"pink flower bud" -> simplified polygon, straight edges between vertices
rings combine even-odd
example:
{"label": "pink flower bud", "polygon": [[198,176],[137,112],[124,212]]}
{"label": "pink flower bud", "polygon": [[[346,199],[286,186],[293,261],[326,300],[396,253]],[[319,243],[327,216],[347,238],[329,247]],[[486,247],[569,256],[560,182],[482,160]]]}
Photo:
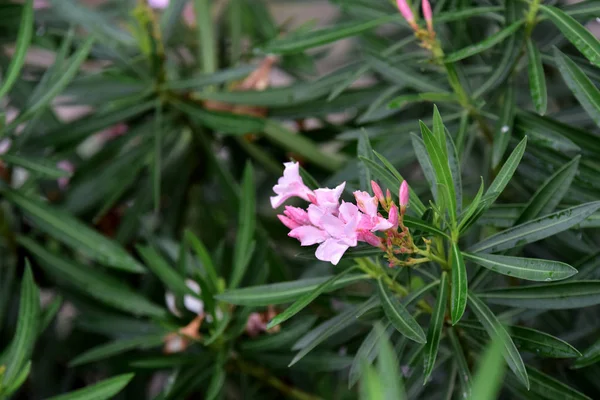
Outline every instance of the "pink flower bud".
{"label": "pink flower bud", "polygon": [[364,231],[362,232],[361,233],[361,240],[375,247],[381,248],[382,246],[382,239],[373,233],[369,231]]}
{"label": "pink flower bud", "polygon": [[411,9],[406,0],[397,0],[397,6],[400,12],[406,21],[412,26],[413,26],[414,22],[414,17]]}
{"label": "pink flower bud", "polygon": [[393,202],[390,208],[388,216],[388,221],[393,225],[393,229],[398,227],[398,208]]}
{"label": "pink flower bud", "polygon": [[277,215],[277,216],[282,223],[288,228],[292,230],[300,226],[302,226],[301,225],[289,218],[283,215]]}
{"label": "pink flower bud", "polygon": [[387,189],[386,192],[386,200],[389,204],[392,200],[392,198],[391,193],[389,189]]}
{"label": "pink flower bud", "polygon": [[409,201],[409,188],[407,183],[406,180],[402,182],[399,192],[399,199],[401,208],[405,208],[408,205]]}
{"label": "pink flower bud", "polygon": [[429,32],[432,33],[434,32],[433,27],[433,15],[431,7],[429,0],[422,0],[422,7],[423,15],[428,27]]}
{"label": "pink flower bud", "polygon": [[380,203],[383,203],[385,200],[383,193],[380,187],[376,182],[372,180],[371,182],[371,186],[374,194]]}

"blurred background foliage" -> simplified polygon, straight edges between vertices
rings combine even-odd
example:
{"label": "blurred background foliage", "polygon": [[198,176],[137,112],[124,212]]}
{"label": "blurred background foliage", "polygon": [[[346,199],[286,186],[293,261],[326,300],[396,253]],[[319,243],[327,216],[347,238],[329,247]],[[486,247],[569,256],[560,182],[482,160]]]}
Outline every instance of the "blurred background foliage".
{"label": "blurred background foliage", "polygon": [[[398,398],[405,389],[408,398],[445,399],[469,396],[467,386],[479,363],[497,371],[498,345],[479,356],[488,338],[471,313],[460,326],[446,330],[431,380],[424,387],[421,360],[423,348],[386,326],[373,325],[382,316],[379,307],[364,308],[373,290],[363,275],[349,275],[294,319],[271,331],[264,324],[291,302],[322,284],[335,268],[301,252],[271,211],[268,198],[286,160],[300,160],[306,182],[332,187],[345,180],[347,193],[364,186],[366,169],[356,153],[375,161],[371,147],[402,173],[425,204],[432,198],[409,134],[419,130],[419,119],[431,126],[432,102],[438,106],[459,153],[465,199],[474,199],[482,176],[487,188],[514,147],[526,135],[529,143],[511,183],[464,237],[465,244],[514,225],[534,193],[571,161],[573,175],[551,211],[599,199],[600,45],[591,32],[597,30],[600,2],[591,0],[575,3],[551,0],[541,2],[563,11],[530,12],[534,1],[438,0],[434,3],[434,27],[456,75],[431,59],[390,1],[354,0],[311,2],[244,0],[171,0],[166,7],[151,7],[143,1],[106,0],[93,5],[73,0],[29,1],[0,3],[1,136],[0,245],[0,397],[42,399],[76,390],[64,398],[248,399],[288,397],[302,399]],[[527,309],[515,302],[514,308],[491,306],[501,321],[522,327],[511,332],[527,364],[531,386],[528,392],[509,371],[502,392],[505,398],[546,399],[598,398],[599,307],[570,310]],[[574,228],[520,249],[526,256],[564,261],[580,270],[570,281],[598,279],[600,211],[594,213]],[[469,262],[470,287],[520,286],[519,279],[487,274]],[[407,269],[394,276],[416,292],[433,282],[430,274]],[[597,299],[600,290],[595,284],[577,294]],[[304,10],[318,15],[300,24]],[[245,292],[234,288],[274,284]],[[388,384],[402,374],[403,387]],[[470,100],[460,102],[456,84]],[[473,393],[486,392],[475,379]],[[421,291],[424,300],[433,305],[435,298]],[[378,370],[369,365],[380,353]]]}

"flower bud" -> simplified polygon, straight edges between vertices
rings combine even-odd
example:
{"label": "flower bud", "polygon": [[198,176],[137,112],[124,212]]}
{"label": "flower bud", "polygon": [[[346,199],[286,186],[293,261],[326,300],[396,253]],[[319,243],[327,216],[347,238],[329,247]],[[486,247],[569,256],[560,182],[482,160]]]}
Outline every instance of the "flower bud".
{"label": "flower bud", "polygon": [[388,204],[392,202],[392,198],[391,193],[389,189],[387,189],[386,192],[386,201]]}
{"label": "flower bud", "polygon": [[383,247],[382,243],[382,239],[373,233],[369,231],[364,231],[363,233],[362,231],[361,239],[372,246],[376,247],[381,248]]}
{"label": "flower bud", "polygon": [[397,0],[397,6],[399,10],[403,17],[415,31],[418,29],[418,26],[416,25],[414,17],[411,9],[407,2],[407,0]]}
{"label": "flower bud", "polygon": [[390,208],[388,216],[388,221],[394,226],[391,228],[396,229],[398,226],[398,208],[393,202]]}
{"label": "flower bud", "polygon": [[385,200],[382,190],[378,184],[374,181],[372,179],[371,184],[371,186],[374,194],[375,196],[382,205],[384,204]]}
{"label": "flower bud", "polygon": [[428,27],[428,31],[432,34],[434,33],[433,26],[433,15],[431,7],[429,0],[422,0],[422,7],[423,15]]}
{"label": "flower bud", "polygon": [[400,187],[399,193],[399,197],[400,207],[402,208],[406,208],[406,207],[409,203],[409,188],[407,182],[405,181],[407,180],[403,181]]}

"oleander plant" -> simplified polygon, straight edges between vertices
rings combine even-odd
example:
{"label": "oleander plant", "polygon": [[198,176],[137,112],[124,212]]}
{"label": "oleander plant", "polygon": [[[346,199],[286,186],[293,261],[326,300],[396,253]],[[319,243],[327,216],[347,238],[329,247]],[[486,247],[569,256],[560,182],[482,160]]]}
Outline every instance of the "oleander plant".
{"label": "oleander plant", "polygon": [[[262,0],[21,0],[0,3],[0,399],[102,400],[107,399],[292,399],[301,400],[600,399],[600,0],[325,0],[317,2]],[[333,19],[282,18],[277,9],[309,10],[326,6],[335,11]]]}

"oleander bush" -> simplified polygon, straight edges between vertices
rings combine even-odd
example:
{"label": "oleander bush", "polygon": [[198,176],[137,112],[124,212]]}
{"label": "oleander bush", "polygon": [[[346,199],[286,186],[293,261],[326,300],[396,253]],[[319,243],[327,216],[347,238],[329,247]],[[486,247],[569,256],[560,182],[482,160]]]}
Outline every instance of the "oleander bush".
{"label": "oleander bush", "polygon": [[[192,1],[107,0],[93,6],[75,0],[25,1],[0,3],[0,110],[0,398],[27,399],[476,399],[600,399],[600,42],[597,37],[599,0],[423,0],[330,0],[340,11],[333,22],[277,23],[266,0]],[[343,39],[342,67],[322,75],[319,65]]]}

